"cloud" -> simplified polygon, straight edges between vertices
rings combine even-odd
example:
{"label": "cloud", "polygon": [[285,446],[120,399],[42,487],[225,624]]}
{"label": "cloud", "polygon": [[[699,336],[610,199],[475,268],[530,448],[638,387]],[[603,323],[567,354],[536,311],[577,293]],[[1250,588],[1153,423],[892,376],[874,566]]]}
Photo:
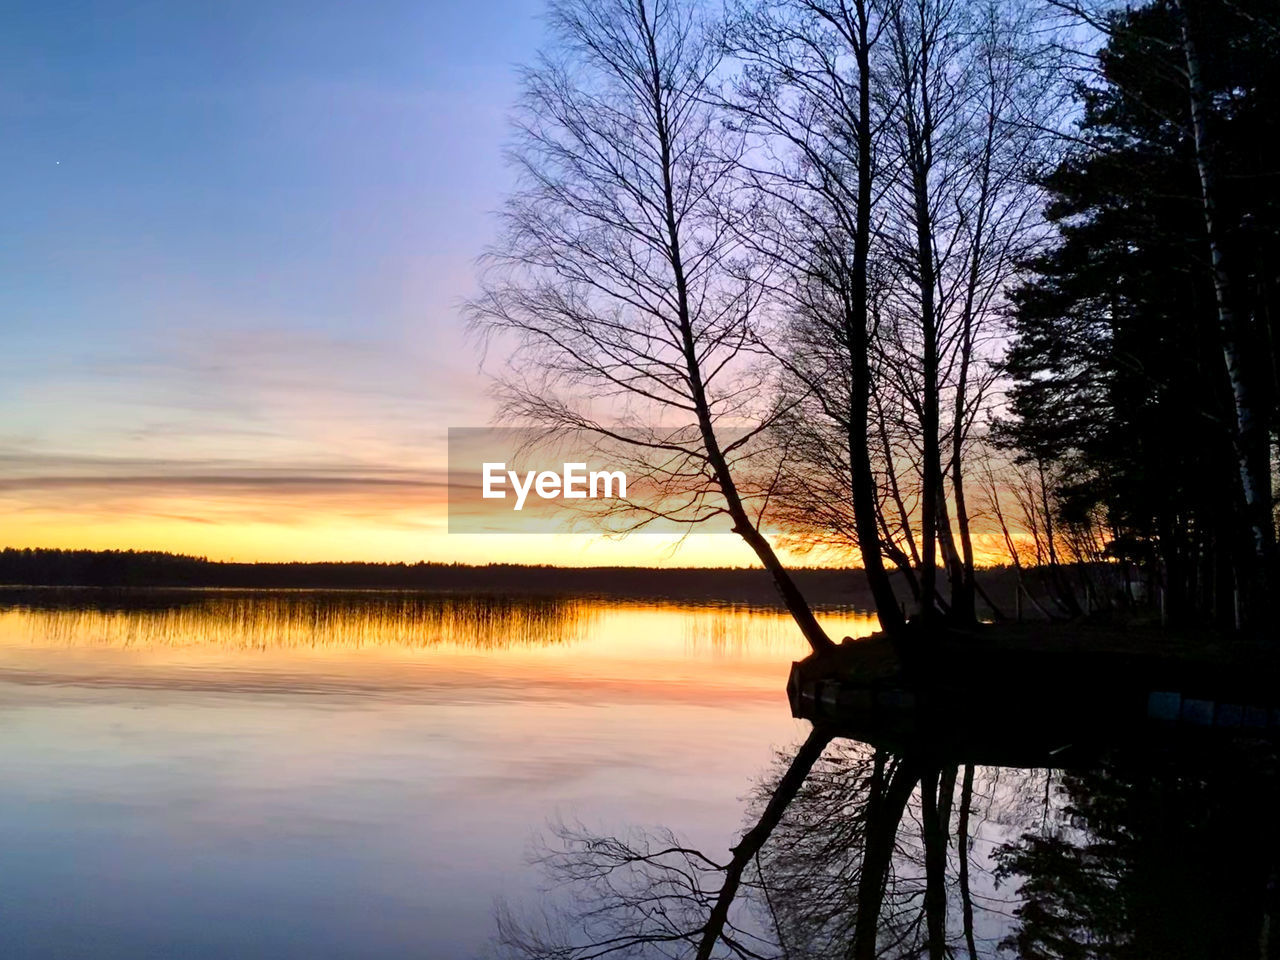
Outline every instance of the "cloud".
{"label": "cloud", "polygon": [[233,520],[293,524],[317,519],[362,518],[384,525],[422,525],[428,515],[441,515],[445,508],[447,478],[444,471],[371,466],[359,463],[262,463],[73,455],[0,451],[0,510],[11,513],[49,512],[64,516],[82,515],[101,522],[126,516],[208,523]]}
{"label": "cloud", "polygon": [[0,517],[82,518],[99,526],[125,518],[185,519],[199,523],[255,522],[292,525],[357,520],[380,526],[413,527],[442,522],[445,513],[444,436],[449,417],[475,392],[475,377],[462,377],[443,354],[431,362],[420,348],[335,334],[265,327],[212,329],[199,326],[109,357],[96,354],[59,376],[25,391],[7,436],[0,433]]}

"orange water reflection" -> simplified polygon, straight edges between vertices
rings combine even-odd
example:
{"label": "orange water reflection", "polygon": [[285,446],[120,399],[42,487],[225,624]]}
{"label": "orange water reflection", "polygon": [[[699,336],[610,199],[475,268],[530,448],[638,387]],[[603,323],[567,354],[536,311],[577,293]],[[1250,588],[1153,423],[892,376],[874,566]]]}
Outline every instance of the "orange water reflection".
{"label": "orange water reflection", "polygon": [[[0,595],[0,673],[7,679],[27,682],[315,692],[404,694],[462,687],[486,688],[493,698],[516,686],[522,697],[568,691],[705,699],[780,693],[787,664],[808,651],[791,619],[779,610],[738,605],[619,602],[579,597],[312,591],[170,591],[120,592],[50,590]],[[866,613],[845,609],[824,611],[820,617],[833,636],[865,636],[877,623]]]}
{"label": "orange water reflection", "polygon": [[[351,958],[466,957],[481,953],[491,934],[494,897],[535,895],[525,855],[531,835],[559,816],[598,824],[669,823],[694,843],[722,849],[739,826],[742,794],[774,754],[805,735],[785,700],[786,664],[807,650],[794,627],[779,611],[732,607],[621,603],[585,598],[193,591],[134,593],[0,590],[0,803],[5,925],[0,954],[22,960],[54,956]],[[833,633],[866,633],[872,622],[850,610],[823,614]]]}

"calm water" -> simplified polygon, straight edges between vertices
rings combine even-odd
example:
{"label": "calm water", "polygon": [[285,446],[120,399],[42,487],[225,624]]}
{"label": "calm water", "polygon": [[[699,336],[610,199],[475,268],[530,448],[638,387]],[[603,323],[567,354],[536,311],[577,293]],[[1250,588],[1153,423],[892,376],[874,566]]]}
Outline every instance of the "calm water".
{"label": "calm water", "polygon": [[[527,864],[534,834],[556,819],[609,827],[665,824],[710,848],[725,848],[742,820],[741,799],[778,749],[802,740],[808,725],[790,719],[784,692],[787,664],[807,651],[790,621],[777,612],[727,607],[614,604],[588,600],[385,594],[171,592],[126,596],[94,592],[38,591],[0,595],[0,957],[467,957],[485,948],[494,933],[495,901],[525,902],[543,878]],[[822,618],[839,635],[867,633],[868,618],[847,611]]]}
{"label": "calm water", "polygon": [[[783,689],[788,663],[807,652],[791,623],[775,610],[452,595],[195,592],[0,592],[0,957],[300,957],[692,957],[719,902],[724,923],[713,957],[1074,957],[1087,958],[1280,956],[1277,761],[1269,743],[1148,731],[1082,755],[1064,744],[1048,769],[1026,769],[987,755],[980,763],[951,741],[869,744],[829,737],[790,717]],[[872,622],[850,611],[822,615],[833,635],[865,635]]]}

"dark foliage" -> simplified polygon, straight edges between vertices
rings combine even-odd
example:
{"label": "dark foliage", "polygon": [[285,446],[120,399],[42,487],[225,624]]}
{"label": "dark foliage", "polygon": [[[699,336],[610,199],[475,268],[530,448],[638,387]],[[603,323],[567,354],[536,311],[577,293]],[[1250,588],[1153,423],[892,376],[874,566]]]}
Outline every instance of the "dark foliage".
{"label": "dark foliage", "polygon": [[[1066,526],[1102,512],[1113,532],[1113,552],[1138,558],[1157,557],[1173,611],[1231,621],[1233,589],[1244,579],[1249,552],[1233,446],[1234,414],[1219,331],[1177,23],[1171,4],[1159,2],[1114,15],[1097,83],[1082,88],[1081,146],[1045,177],[1053,199],[1046,213],[1058,229],[1057,244],[1029,264],[1027,280],[1014,294],[1014,339],[1005,363],[1015,382],[1000,437],[1027,460],[1057,466],[1059,518]],[[1280,45],[1267,31],[1268,4],[1255,1],[1194,13],[1206,81],[1212,92],[1212,159],[1218,174],[1224,258],[1234,272],[1235,311],[1247,320],[1243,361],[1274,429],[1280,218],[1280,166],[1266,145],[1280,136]]]}

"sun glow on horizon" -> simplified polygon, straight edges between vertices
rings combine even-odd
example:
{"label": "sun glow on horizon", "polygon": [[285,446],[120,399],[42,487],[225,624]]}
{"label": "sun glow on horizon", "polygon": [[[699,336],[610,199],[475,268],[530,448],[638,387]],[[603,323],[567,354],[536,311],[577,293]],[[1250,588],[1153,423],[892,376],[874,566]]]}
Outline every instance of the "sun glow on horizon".
{"label": "sun glow on horizon", "polygon": [[[313,516],[305,521],[208,521],[182,517],[95,517],[86,513],[72,517],[17,513],[4,517],[1,547],[156,551],[202,557],[215,561],[256,562],[431,562],[476,564],[503,563],[576,567],[605,566],[664,567],[760,567],[756,556],[738,536],[729,534],[650,534],[615,537],[586,533],[542,534],[448,534],[442,521],[412,527],[398,524],[355,523],[340,517]],[[858,552],[806,551],[779,547],[780,556],[792,567],[858,567]],[[1008,553],[999,535],[981,534],[973,537],[978,566],[1008,564]]]}

